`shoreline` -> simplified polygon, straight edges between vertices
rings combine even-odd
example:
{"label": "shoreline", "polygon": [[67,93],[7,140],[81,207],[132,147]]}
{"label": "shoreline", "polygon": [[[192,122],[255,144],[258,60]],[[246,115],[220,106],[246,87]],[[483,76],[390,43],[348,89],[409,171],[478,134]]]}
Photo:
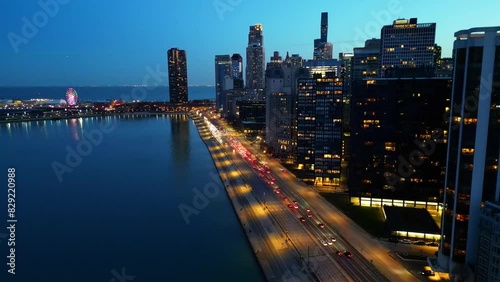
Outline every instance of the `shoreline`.
{"label": "shoreline", "polygon": [[51,120],[55,121],[60,120],[74,119],[85,118],[99,117],[118,116],[127,116],[134,115],[147,116],[160,115],[183,114],[188,114],[188,112],[182,111],[177,112],[144,112],[122,113],[97,114],[84,115],[72,116],[56,117],[58,118],[50,117],[44,117],[36,118],[22,119],[4,120],[0,120],[0,124],[18,123],[27,122],[42,121]]}
{"label": "shoreline", "polygon": [[259,202],[251,193],[246,192],[252,188],[244,180],[239,182],[226,176],[227,172],[217,159],[216,155],[221,155],[215,152],[220,145],[216,142],[203,121],[203,120],[189,112],[188,115],[193,121],[198,131],[200,137],[207,147],[211,156],[227,195],[231,202],[234,212],[238,218],[241,227],[254,253],[254,257],[258,263],[261,270],[262,274],[266,281],[282,281],[286,276],[287,272],[282,272],[276,273],[273,269],[273,254],[266,248],[265,239],[268,237],[270,230],[262,229],[260,220],[256,216],[255,211],[256,206],[260,207]]}
{"label": "shoreline", "polygon": [[[246,227],[250,226],[249,220],[244,217],[241,212],[244,208],[238,201],[235,189],[237,189],[231,185],[225,185],[228,181],[225,176],[222,168],[218,164],[215,159],[213,154],[214,146],[207,142],[213,138],[210,133],[207,134],[202,131],[202,127],[208,130],[202,120],[191,113],[187,114],[194,123],[198,131],[200,137],[206,146],[210,154],[212,160],[217,171],[222,184],[226,192],[226,196],[230,199],[234,212],[238,218],[241,227],[246,236],[245,236],[253,251],[253,256],[257,262],[262,273],[268,282],[270,280],[263,266],[264,265],[268,264],[268,262],[256,255],[260,249],[256,241],[259,238],[255,238],[257,233],[251,234],[245,231]],[[238,207],[241,210],[238,213]]]}

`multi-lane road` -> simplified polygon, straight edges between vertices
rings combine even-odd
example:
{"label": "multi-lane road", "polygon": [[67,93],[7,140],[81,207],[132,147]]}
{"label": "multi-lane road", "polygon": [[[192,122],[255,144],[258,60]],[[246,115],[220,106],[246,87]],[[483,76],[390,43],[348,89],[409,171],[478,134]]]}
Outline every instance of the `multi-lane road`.
{"label": "multi-lane road", "polygon": [[[284,193],[289,195],[299,202],[300,206],[311,209],[315,213],[316,217],[310,218],[317,220],[313,223],[321,223],[325,224],[325,231],[330,233],[319,233],[325,236],[332,233],[338,235],[337,240],[341,250],[346,249],[355,255],[346,264],[346,260],[338,260],[338,262],[345,271],[356,281],[381,281],[378,273],[382,273],[389,281],[421,281],[416,277],[391,256],[391,250],[377,239],[372,237],[335,207],[322,197],[318,195],[316,191],[299,180],[292,174],[283,172],[284,168],[275,159],[263,157],[270,169],[271,173],[276,177],[276,183]],[[255,155],[260,153],[257,148],[253,147],[245,138],[239,137],[235,137],[241,144]],[[221,123],[219,124],[223,126],[228,126]]]}
{"label": "multi-lane road", "polygon": [[[392,258],[384,245],[372,238],[309,187],[296,179],[292,174],[287,172],[281,165],[272,159],[268,160],[268,168],[260,162],[254,163],[254,157],[248,157],[247,150],[254,156],[259,153],[244,138],[224,134],[217,139],[226,155],[230,157],[233,168],[239,172],[262,208],[271,219],[282,240],[281,244],[294,250],[299,257],[300,264],[295,263],[289,267],[288,271],[292,273],[289,281],[310,281],[312,278],[303,274],[305,269],[311,270],[314,280],[327,281],[420,281]],[[228,127],[216,119],[209,120],[220,129]],[[279,248],[274,244],[275,252],[279,252]],[[352,256],[346,256],[348,251]]]}

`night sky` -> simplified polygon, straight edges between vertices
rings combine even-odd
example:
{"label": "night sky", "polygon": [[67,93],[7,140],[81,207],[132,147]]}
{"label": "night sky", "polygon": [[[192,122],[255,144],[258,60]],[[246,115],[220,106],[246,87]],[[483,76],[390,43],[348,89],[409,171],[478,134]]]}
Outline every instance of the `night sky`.
{"label": "night sky", "polygon": [[[422,0],[361,0],[353,1],[301,0],[192,0],[188,1],[154,0],[137,1],[127,0],[37,0],[2,1],[0,12],[0,86],[121,85],[142,84],[143,78],[148,74],[147,67],[166,73],[166,50],[175,47],[187,50],[189,84],[194,85],[214,85],[214,55],[240,53],[244,58],[249,26],[258,23],[263,24],[264,40],[267,61],[275,49],[284,56],[287,52],[300,54],[305,59],[312,59],[313,39],[320,37],[320,12],[329,12],[329,25],[328,40],[334,44],[334,57],[338,57],[338,52],[352,52],[352,47],[362,47],[366,39],[380,37],[380,30],[383,25],[392,24],[393,19],[417,17],[419,23],[437,22],[436,44],[443,46],[443,56],[451,56],[454,32],[473,27],[500,25],[498,18],[500,0],[470,1],[466,0],[448,1]],[[48,7],[44,9],[39,3],[47,3]]]}

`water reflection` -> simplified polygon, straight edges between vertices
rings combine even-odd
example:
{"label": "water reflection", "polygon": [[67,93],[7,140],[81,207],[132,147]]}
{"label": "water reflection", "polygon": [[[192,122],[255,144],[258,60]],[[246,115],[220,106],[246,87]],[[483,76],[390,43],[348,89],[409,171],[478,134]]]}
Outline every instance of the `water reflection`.
{"label": "water reflection", "polygon": [[78,130],[79,124],[81,127],[81,120],[79,119],[72,119],[71,118],[70,123],[71,136],[74,141],[80,141],[80,136]]}
{"label": "water reflection", "polygon": [[181,114],[174,114],[170,116],[171,130],[170,139],[171,137],[171,152],[173,164],[174,169],[180,171],[186,171],[185,167],[186,167],[189,162],[190,158],[191,160],[190,152],[191,154],[189,138],[190,134],[190,130],[189,119],[187,115]]}

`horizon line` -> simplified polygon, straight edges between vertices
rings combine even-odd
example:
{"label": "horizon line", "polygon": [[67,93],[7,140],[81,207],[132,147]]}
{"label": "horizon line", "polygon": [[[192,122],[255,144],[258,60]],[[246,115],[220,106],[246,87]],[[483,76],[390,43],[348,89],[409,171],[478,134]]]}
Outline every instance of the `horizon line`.
{"label": "horizon line", "polygon": [[[124,85],[79,85],[75,86],[63,85],[30,85],[26,86],[16,85],[0,85],[0,89],[1,88],[13,87],[11,88],[19,87],[68,87],[72,88],[79,87],[168,87],[170,86],[166,85],[143,85],[128,84]],[[188,85],[188,87],[216,87],[213,85],[208,85]]]}

